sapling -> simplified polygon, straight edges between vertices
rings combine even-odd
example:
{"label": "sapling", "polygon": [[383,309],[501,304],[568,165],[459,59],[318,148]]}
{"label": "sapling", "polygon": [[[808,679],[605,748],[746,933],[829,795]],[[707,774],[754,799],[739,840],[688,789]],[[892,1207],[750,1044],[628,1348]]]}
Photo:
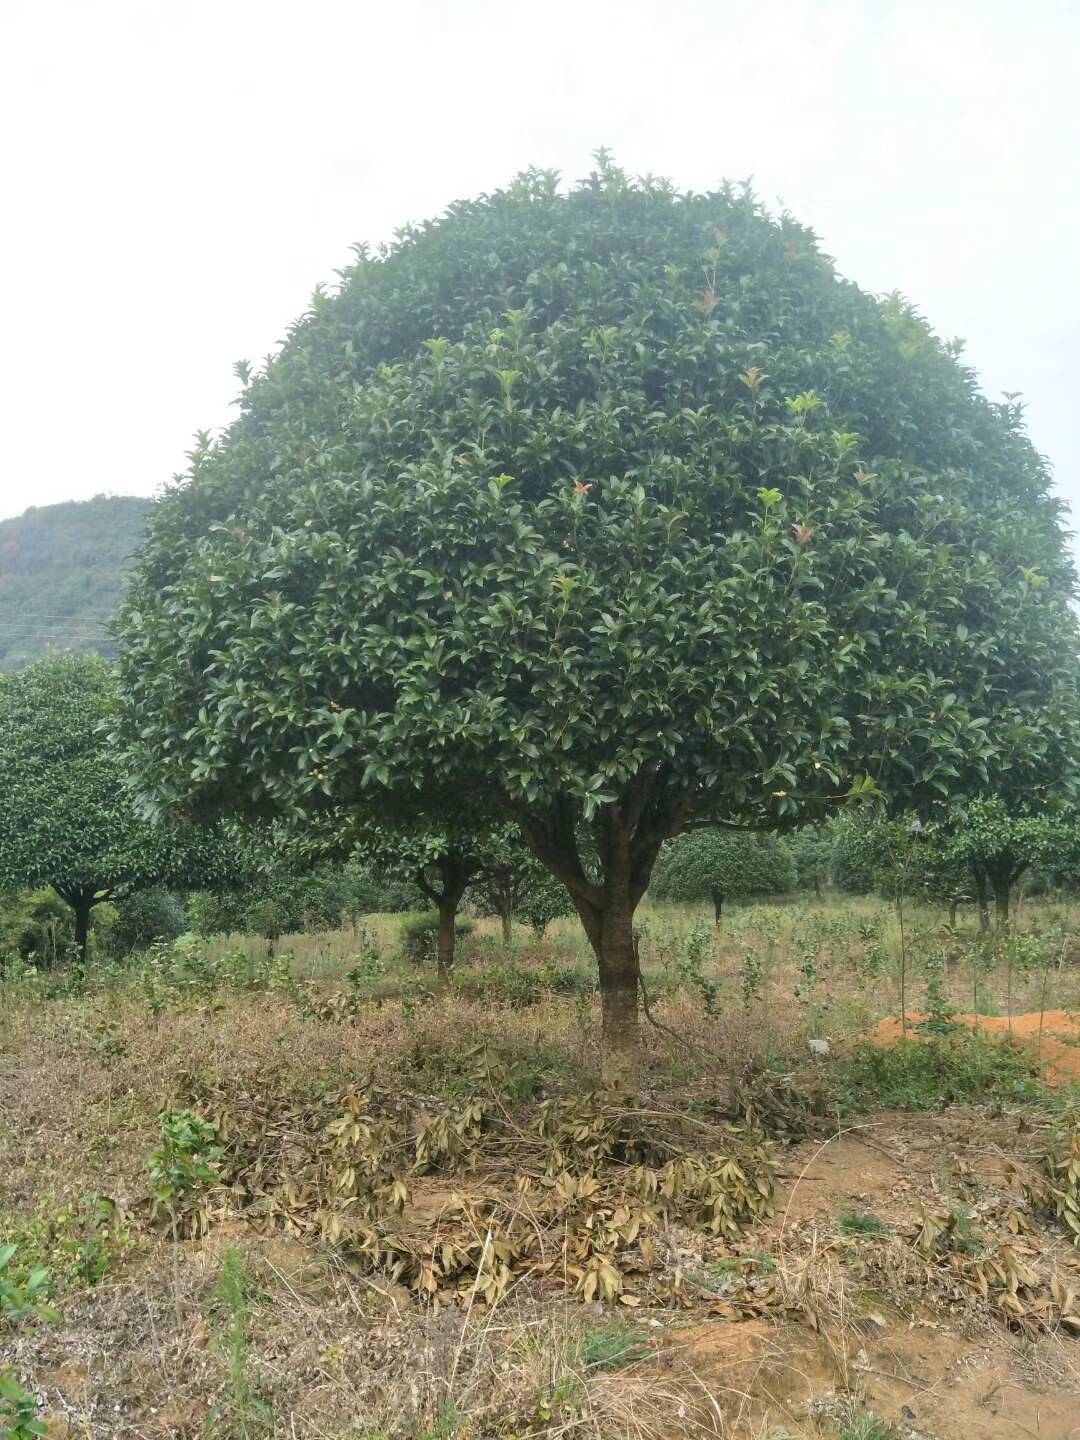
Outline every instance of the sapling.
{"label": "sapling", "polygon": [[180,1323],[179,1304],[178,1240],[181,1220],[204,1190],[219,1179],[213,1165],[224,1153],[218,1142],[218,1126],[190,1110],[163,1111],[160,1116],[160,1145],[149,1157],[149,1173],[155,1212],[163,1207],[169,1218],[173,1244],[174,1299],[178,1328]]}
{"label": "sapling", "polygon": [[12,1367],[4,1367],[0,1372],[0,1440],[32,1440],[49,1435],[47,1424],[37,1418],[41,1403],[33,1393],[23,1389]]}

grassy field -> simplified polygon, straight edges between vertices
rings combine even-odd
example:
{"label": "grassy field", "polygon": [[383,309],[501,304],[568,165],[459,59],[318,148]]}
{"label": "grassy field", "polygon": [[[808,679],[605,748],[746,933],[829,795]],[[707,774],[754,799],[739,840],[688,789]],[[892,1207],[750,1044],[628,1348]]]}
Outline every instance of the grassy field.
{"label": "grassy field", "polygon": [[[643,907],[639,935],[648,1000],[646,1081],[634,1107],[598,1091],[599,1009],[588,951],[574,922],[559,921],[542,940],[521,928],[506,951],[494,922],[480,920],[464,942],[451,992],[435,995],[428,972],[400,954],[400,916],[370,916],[347,931],[264,940],[183,941],[95,973],[87,983],[9,971],[0,989],[0,1257],[0,1359],[9,1365],[0,1434],[23,1440],[35,1413],[53,1435],[472,1439],[539,1436],[926,1437],[1073,1434],[1079,1392],[1080,1266],[1067,1223],[1080,1191],[1080,1144],[1072,1081],[1080,987],[1080,907],[1027,901],[1010,937],[983,944],[970,914],[951,932],[939,912],[867,901],[832,898],[734,907],[719,931],[705,912]],[[952,1011],[983,1017],[979,1031],[951,1023]]]}

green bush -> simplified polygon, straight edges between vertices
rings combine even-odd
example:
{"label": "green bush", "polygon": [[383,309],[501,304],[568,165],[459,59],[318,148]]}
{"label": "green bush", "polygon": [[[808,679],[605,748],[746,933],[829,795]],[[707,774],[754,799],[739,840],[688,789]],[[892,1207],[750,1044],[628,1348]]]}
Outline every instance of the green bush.
{"label": "green bush", "polygon": [[118,904],[116,918],[109,932],[109,948],[115,956],[142,950],[157,940],[173,941],[187,930],[187,919],[183,902],[175,895],[165,889],[154,888],[134,893]]}
{"label": "green bush", "polygon": [[0,1440],[37,1440],[48,1435],[48,1426],[37,1418],[41,1403],[33,1393],[23,1389],[13,1368],[6,1365],[0,1372]]}
{"label": "green bush", "polygon": [[8,960],[28,960],[40,967],[52,966],[62,961],[73,943],[72,911],[51,888],[20,892],[0,898],[0,970]]}
{"label": "green bush", "polygon": [[454,972],[453,984],[455,991],[464,997],[495,1004],[506,1004],[519,1008],[538,1003],[548,995],[591,995],[598,989],[594,975],[550,962],[541,966],[517,964],[509,960]]}
{"label": "green bush", "polygon": [[839,1101],[851,1109],[902,1108],[918,1110],[991,1100],[1022,1101],[1037,1099],[1041,1093],[1037,1063],[1029,1052],[1009,1039],[991,1040],[977,1033],[968,1032],[923,1042],[908,1038],[887,1049],[869,1043],[861,1044],[839,1062],[833,1079]]}
{"label": "green bush", "polygon": [[[418,915],[412,915],[402,922],[400,930],[402,948],[408,959],[417,964],[435,963],[439,918],[437,912],[429,911]],[[460,915],[455,918],[455,936],[458,941],[471,934],[475,928],[473,921]]]}
{"label": "green bush", "polygon": [[52,1290],[52,1278],[47,1267],[26,1264],[21,1261],[18,1246],[14,1244],[0,1245],[0,1322],[35,1318],[55,1321],[59,1316],[47,1302]]}

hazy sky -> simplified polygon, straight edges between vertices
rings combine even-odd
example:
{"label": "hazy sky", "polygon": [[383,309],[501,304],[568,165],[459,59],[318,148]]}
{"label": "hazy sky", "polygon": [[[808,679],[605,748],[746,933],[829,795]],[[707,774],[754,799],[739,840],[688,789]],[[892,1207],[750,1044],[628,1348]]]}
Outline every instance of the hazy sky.
{"label": "hazy sky", "polygon": [[1080,518],[1080,147],[1080,0],[572,0],[377,0],[0,0],[2,409],[0,514],[102,491],[150,494],[182,465],[194,429],[227,423],[236,386],[231,363],[265,354],[305,305],[313,286],[347,261],[352,241],[387,239],[398,224],[436,214],[451,200],[499,185],[530,163],[581,176],[601,143],[630,171],[663,173],[689,188],[752,175],[760,194],[816,228],[843,271],[870,290],[904,290],[944,336],[961,335],[990,395],[1019,390],[1028,400],[1030,429]]}

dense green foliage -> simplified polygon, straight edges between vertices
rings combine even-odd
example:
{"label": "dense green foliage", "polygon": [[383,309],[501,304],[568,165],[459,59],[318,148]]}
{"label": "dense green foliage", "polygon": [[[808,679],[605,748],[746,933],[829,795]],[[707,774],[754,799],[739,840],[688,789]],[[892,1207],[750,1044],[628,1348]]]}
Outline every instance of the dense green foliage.
{"label": "dense green foliage", "polygon": [[793,858],[785,842],[769,835],[747,834],[718,830],[705,830],[688,833],[668,842],[663,849],[653,873],[650,894],[658,900],[713,903],[718,922],[724,902],[727,898],[788,892],[796,886],[797,873]]}
{"label": "dense green foliage", "polygon": [[13,671],[51,652],[113,652],[106,626],[122,601],[126,569],[141,537],[152,502],[143,498],[98,495],[91,500],[31,508],[18,517],[0,520],[0,671]]}
{"label": "dense green foliage", "polygon": [[821,824],[806,826],[787,837],[787,845],[796,867],[796,886],[802,890],[813,890],[818,897],[832,882],[833,857],[836,837],[834,821]]}
{"label": "dense green foliage", "polygon": [[1074,810],[1062,806],[1036,813],[1009,810],[1002,799],[982,797],[954,806],[927,826],[911,818],[893,821],[878,813],[846,817],[834,826],[833,871],[838,888],[855,893],[879,892],[891,898],[919,897],[955,905],[966,900],[978,904],[983,929],[990,924],[990,901],[994,902],[998,925],[1008,924],[1012,889],[1030,869],[1057,881],[1074,883],[1080,858],[1080,827]]}
{"label": "dense green foliage", "polygon": [[116,907],[117,914],[108,934],[109,946],[113,953],[121,956],[145,949],[154,942],[175,940],[186,931],[188,923],[185,906],[180,897],[159,887],[134,892],[123,899]]}
{"label": "dense green foliage", "polygon": [[156,884],[219,880],[227,874],[228,854],[215,835],[184,826],[151,823],[139,815],[123,784],[122,765],[106,734],[116,706],[115,684],[108,664],[98,656],[41,659],[17,674],[0,677],[0,889],[10,892],[50,884],[75,911],[75,941],[85,953],[89,912],[97,902]]}
{"label": "dense green foliage", "polygon": [[73,939],[72,912],[51,888],[19,891],[0,897],[0,969],[7,960],[17,957],[47,965],[55,965],[64,958]]}
{"label": "dense green foliage", "polygon": [[[1048,474],[1012,404],[993,404],[908,304],[875,299],[840,279],[810,232],[786,215],[774,220],[743,190],[681,196],[663,181],[633,182],[603,157],[596,174],[566,195],[541,171],[402,236],[384,256],[359,255],[335,295],[318,294],[277,357],[245,385],[241,416],[222,440],[200,444],[188,478],[157,507],[122,625],[124,728],[133,773],[158,804],[305,812],[373,806],[392,812],[401,795],[481,795],[516,818],[535,853],[568,888],[599,960],[609,1043],[626,1057],[636,1044],[638,981],[631,920],[663,840],[693,819],[771,825],[815,816],[848,792],[879,788],[909,807],[983,789],[1001,764],[1033,794],[1070,785],[1076,719],[1072,574]],[[588,874],[578,849],[583,822],[591,826],[599,872]]]}
{"label": "dense green foliage", "polygon": [[519,918],[541,934],[553,918],[573,912],[573,904],[566,888],[541,865],[511,828],[505,827],[492,836],[485,868],[470,890],[469,896],[481,913],[496,915],[502,921],[504,938],[509,943],[513,919]]}

